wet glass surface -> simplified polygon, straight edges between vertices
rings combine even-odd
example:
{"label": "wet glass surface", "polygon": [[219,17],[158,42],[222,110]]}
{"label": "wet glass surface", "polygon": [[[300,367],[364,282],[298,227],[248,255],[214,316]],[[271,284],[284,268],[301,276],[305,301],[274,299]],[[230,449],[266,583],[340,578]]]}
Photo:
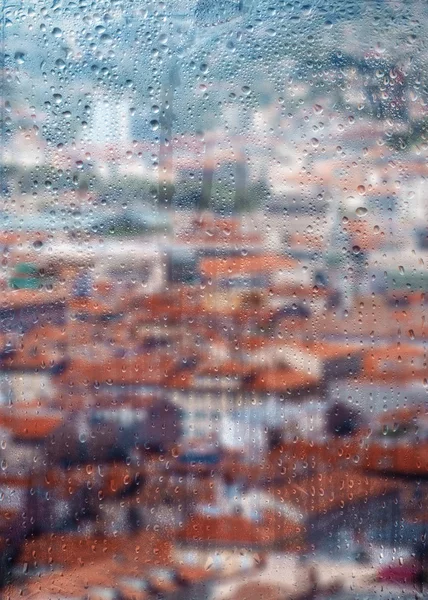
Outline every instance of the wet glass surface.
{"label": "wet glass surface", "polygon": [[265,600],[423,598],[427,593],[428,374],[426,333],[428,238],[428,103],[427,52],[428,6],[423,0],[190,0],[165,2],[150,0],[5,0],[1,8],[0,293],[0,596],[8,599],[57,600]]}

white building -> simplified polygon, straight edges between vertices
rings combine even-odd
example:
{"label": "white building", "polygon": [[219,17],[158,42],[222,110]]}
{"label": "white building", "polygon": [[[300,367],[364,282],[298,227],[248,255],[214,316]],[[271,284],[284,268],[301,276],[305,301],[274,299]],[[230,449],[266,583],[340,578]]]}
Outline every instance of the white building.
{"label": "white building", "polygon": [[97,94],[94,99],[92,109],[92,118],[88,133],[85,137],[87,142],[96,145],[104,146],[110,144],[117,146],[125,146],[129,144],[131,140],[131,129],[130,104],[128,98],[121,98]]}

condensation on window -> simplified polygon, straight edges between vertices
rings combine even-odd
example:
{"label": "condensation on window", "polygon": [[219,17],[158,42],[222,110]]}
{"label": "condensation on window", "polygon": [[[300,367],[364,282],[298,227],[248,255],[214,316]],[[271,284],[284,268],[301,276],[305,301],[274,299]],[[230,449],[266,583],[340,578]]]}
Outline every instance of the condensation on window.
{"label": "condensation on window", "polygon": [[12,600],[199,600],[410,599],[426,597],[428,580],[427,513],[428,444],[426,331],[428,239],[428,5],[422,0],[18,0],[5,0],[1,6],[0,289],[0,596]]}

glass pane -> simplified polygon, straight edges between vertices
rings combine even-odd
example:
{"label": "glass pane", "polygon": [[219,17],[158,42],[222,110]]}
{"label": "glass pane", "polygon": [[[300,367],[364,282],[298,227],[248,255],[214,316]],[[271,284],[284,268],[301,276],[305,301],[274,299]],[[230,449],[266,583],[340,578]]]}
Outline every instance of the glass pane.
{"label": "glass pane", "polygon": [[426,597],[428,576],[427,501],[428,452],[426,314],[428,226],[427,178],[428,92],[427,65],[428,4],[420,0],[172,0],[168,2],[147,0],[4,0],[1,31],[0,380],[0,596],[10,599],[55,600],[227,600],[331,598],[350,599]]}

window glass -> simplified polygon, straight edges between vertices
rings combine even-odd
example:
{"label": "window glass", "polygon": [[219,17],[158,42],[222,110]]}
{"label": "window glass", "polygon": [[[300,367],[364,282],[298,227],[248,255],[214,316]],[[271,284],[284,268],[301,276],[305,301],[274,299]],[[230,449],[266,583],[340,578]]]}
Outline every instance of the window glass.
{"label": "window glass", "polygon": [[40,600],[195,600],[424,598],[428,593],[428,418],[427,414],[428,170],[428,3],[420,0],[5,0],[1,6],[0,301],[0,597]]}

